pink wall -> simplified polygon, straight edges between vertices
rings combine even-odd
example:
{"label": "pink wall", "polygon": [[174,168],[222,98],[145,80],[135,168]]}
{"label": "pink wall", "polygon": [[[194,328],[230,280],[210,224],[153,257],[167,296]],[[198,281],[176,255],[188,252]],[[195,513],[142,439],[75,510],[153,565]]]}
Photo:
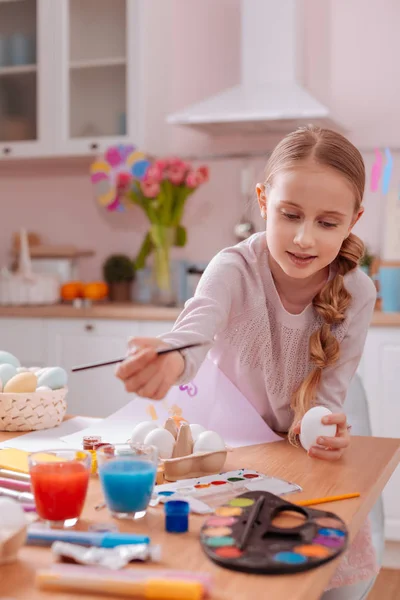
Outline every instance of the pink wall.
{"label": "pink wall", "polygon": [[[239,79],[239,51],[240,27],[239,0],[172,0],[168,3],[153,0],[146,4],[146,27],[152,34],[146,38],[145,59],[147,67],[145,77],[144,148],[155,153],[211,153],[226,150],[264,149],[270,147],[265,139],[213,139],[203,134],[166,125],[165,115],[184,106],[237,83]],[[81,274],[84,279],[100,278],[102,262],[109,253],[124,252],[132,256],[137,252],[146,229],[146,222],[138,208],[122,214],[108,214],[97,207],[94,201],[88,175],[88,160],[39,163],[29,169],[25,164],[1,165],[0,172],[0,266],[7,263],[12,232],[23,226],[40,234],[46,242],[68,244],[95,249],[96,257],[82,261]],[[189,231],[189,242],[185,248],[176,252],[176,256],[203,261],[212,257],[220,248],[234,243],[233,227],[242,214],[243,206],[240,190],[240,169],[245,162],[224,160],[211,163],[211,180],[190,199],[184,219]],[[359,83],[352,80],[356,76],[355,53],[349,62],[349,70],[342,73],[348,58],[344,49],[350,42],[350,26],[345,28],[345,47],[341,46],[339,21],[348,17],[351,11],[343,12],[347,3],[339,2],[332,17],[332,3],[327,3],[328,9],[323,12],[320,1],[306,0],[306,21],[317,26],[308,28],[304,76],[311,88],[332,101],[342,116],[347,106],[347,94],[333,94],[330,85],[332,72],[336,83],[343,91],[348,84],[356,95]],[[379,242],[379,216],[382,208],[376,197],[366,194],[366,215],[358,227],[358,231],[377,251]],[[362,128],[363,120],[357,103],[350,103],[350,117]],[[369,25],[362,21],[368,32],[378,16],[368,7]],[[257,179],[261,179],[264,160],[256,160]],[[253,217],[258,227],[263,227],[253,205]],[[315,62],[315,44],[320,48],[319,61]],[[367,11],[366,2],[356,1],[360,9]],[[369,171],[372,154],[365,154]],[[363,93],[370,93],[370,85],[364,84]],[[374,97],[375,102],[382,101],[378,90]],[[395,77],[393,86],[399,85]]]}

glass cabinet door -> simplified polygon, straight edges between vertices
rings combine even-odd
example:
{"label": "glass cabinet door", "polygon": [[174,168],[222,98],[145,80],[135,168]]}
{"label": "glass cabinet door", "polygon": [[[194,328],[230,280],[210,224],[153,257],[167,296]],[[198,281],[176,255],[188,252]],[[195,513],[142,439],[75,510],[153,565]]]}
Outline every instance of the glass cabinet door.
{"label": "glass cabinet door", "polygon": [[37,46],[38,16],[37,3],[41,0],[0,0],[0,143],[2,150],[2,154],[7,154],[7,149],[11,152],[12,143],[38,140],[38,83]]}
{"label": "glass cabinet door", "polygon": [[68,78],[68,111],[67,138],[71,140],[87,139],[94,140],[101,138],[115,138],[127,136],[127,45],[126,41],[127,31],[127,0],[68,0],[68,20],[69,24],[67,60]]}

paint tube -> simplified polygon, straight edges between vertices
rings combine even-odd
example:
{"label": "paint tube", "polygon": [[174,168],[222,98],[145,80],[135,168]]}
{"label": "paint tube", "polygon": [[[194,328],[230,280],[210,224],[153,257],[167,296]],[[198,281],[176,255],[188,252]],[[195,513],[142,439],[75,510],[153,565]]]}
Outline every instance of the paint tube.
{"label": "paint tube", "polygon": [[157,545],[141,544],[136,544],[122,545],[111,548],[88,547],[62,542],[55,542],[51,547],[53,555],[64,561],[73,562],[85,565],[94,565],[104,567],[115,570],[120,569],[133,561],[139,561],[143,562],[147,561],[158,562],[161,560],[161,546]]}

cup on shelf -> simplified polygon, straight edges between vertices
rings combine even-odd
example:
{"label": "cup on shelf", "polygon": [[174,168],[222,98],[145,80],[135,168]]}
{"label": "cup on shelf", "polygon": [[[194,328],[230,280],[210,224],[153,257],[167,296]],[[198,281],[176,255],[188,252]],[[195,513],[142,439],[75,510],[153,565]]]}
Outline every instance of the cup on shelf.
{"label": "cup on shelf", "polygon": [[137,519],[144,516],[151,498],[155,483],[158,463],[158,452],[155,446],[133,443],[111,444],[102,446],[96,450],[99,477],[107,506],[113,517],[123,519]]}
{"label": "cup on shelf", "polygon": [[35,64],[36,58],[36,41],[34,36],[22,34],[23,33],[15,33],[9,37],[9,47],[10,63],[15,66],[22,65],[28,65]]}
{"label": "cup on shelf", "polygon": [[[34,453],[29,456],[29,468],[32,489],[34,496],[37,514],[51,527],[67,527],[75,525],[81,515],[86,497],[91,469],[91,457],[89,451],[61,449],[63,450],[49,450],[45,453]],[[53,454],[56,460],[49,462],[48,454]]]}
{"label": "cup on shelf", "polygon": [[8,38],[4,36],[0,36],[0,68],[4,67],[9,65],[9,43]]}
{"label": "cup on shelf", "polygon": [[379,280],[380,296],[382,300],[382,306],[383,312],[400,312],[400,266],[398,266],[387,264],[388,265],[383,264],[380,268],[379,275]]}

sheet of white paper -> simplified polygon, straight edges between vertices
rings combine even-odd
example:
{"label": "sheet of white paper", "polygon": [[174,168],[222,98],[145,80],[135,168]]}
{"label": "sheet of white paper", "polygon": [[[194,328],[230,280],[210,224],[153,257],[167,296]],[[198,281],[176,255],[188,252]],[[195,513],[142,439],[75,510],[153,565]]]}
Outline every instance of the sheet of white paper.
{"label": "sheet of white paper", "polygon": [[172,388],[164,400],[159,402],[153,402],[147,399],[136,397],[124,407],[95,426],[78,433],[63,436],[63,441],[75,445],[80,444],[83,435],[101,435],[103,440],[111,443],[124,442],[129,439],[136,424],[142,421],[153,420],[162,427],[169,415],[179,414],[190,423],[198,423],[219,433],[228,445],[234,447],[252,445],[282,440],[269,427],[251,404],[210,359],[206,359],[192,382],[187,385]]}
{"label": "sheet of white paper", "polygon": [[[98,419],[85,417],[76,417],[60,423],[60,426],[50,429],[30,432],[2,443],[0,444],[0,448],[10,447],[25,450],[31,452],[65,447],[68,448],[73,446],[60,439],[63,436],[81,431],[89,426],[93,426],[97,423],[101,423],[102,419]],[[81,447],[81,442],[79,445],[74,447]],[[80,443],[82,440],[82,436],[80,436]]]}

